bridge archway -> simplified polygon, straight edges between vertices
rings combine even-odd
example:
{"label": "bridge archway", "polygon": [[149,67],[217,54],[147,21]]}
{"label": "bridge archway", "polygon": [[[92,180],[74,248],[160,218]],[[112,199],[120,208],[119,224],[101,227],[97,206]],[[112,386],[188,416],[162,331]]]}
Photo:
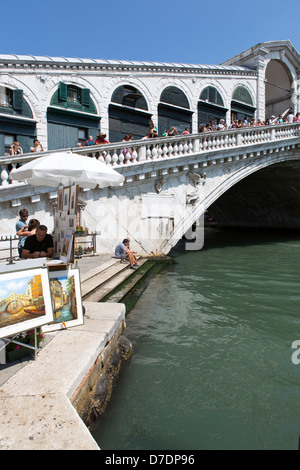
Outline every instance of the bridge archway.
{"label": "bridge archway", "polygon": [[15,314],[20,312],[24,306],[24,304],[18,299],[14,299],[9,302],[6,307],[6,311],[10,313],[11,314]]}
{"label": "bridge archway", "polygon": [[292,106],[292,88],[293,80],[290,72],[286,65],[279,60],[270,60],[266,68],[265,79],[265,115],[267,119],[272,115],[278,116],[279,114],[286,115],[288,111]]}
{"label": "bridge archway", "polygon": [[300,211],[299,196],[297,188],[300,175],[300,160],[293,160],[278,163],[259,170],[247,176],[235,184],[212,204],[209,209],[218,223],[220,227],[227,228],[271,229],[298,230],[300,226]]}
{"label": "bridge archway", "polygon": [[[255,164],[243,165],[242,160],[237,164],[213,169],[211,175],[208,167],[205,181],[198,188],[198,198],[192,206],[186,206],[186,211],[180,222],[175,227],[168,240],[162,245],[162,253],[168,253],[207,209],[214,215],[212,208],[218,208],[218,215],[223,210],[219,201],[226,192],[232,191],[231,197],[223,198],[227,201],[239,200],[240,193],[238,184],[250,177],[255,180],[254,174],[259,175],[260,187],[256,183],[247,184],[247,188],[261,189],[260,199],[263,205],[263,209],[260,214],[260,221],[257,226],[263,228],[271,227],[289,229],[300,227],[300,206],[297,188],[300,175],[300,155],[288,151],[271,160],[269,156],[263,157]],[[291,183],[287,196],[282,200],[282,182],[286,179]],[[270,208],[273,202],[273,209],[269,219],[264,223],[262,218],[266,207]],[[230,211],[224,217],[221,225],[230,227],[235,225],[230,223]],[[245,208],[251,212],[249,201],[245,196]],[[265,171],[268,179],[263,183],[264,173]],[[247,227],[245,222],[235,226]],[[258,210],[258,205],[253,203],[253,209]],[[218,186],[213,183],[214,179],[218,180]],[[282,203],[279,212],[278,208],[280,199]],[[273,177],[275,186],[270,185]],[[268,192],[268,202],[266,202],[266,192]],[[249,227],[254,225],[252,220]],[[277,210],[280,215],[275,215]],[[227,208],[230,203],[226,202]],[[246,193],[250,194],[248,189]]]}

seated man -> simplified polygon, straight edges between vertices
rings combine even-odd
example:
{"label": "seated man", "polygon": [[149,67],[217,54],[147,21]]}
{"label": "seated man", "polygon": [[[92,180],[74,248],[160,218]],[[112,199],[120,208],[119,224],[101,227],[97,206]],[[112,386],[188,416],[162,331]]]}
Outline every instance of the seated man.
{"label": "seated man", "polygon": [[47,227],[44,225],[39,225],[36,230],[36,233],[26,238],[23,250],[22,251],[22,259],[29,259],[41,257],[46,257],[51,258],[54,252],[54,248],[53,237],[49,234],[47,234]]}
{"label": "seated man", "polygon": [[115,257],[124,260],[128,259],[130,266],[131,269],[136,269],[137,265],[138,265],[136,256],[135,255],[130,249],[129,244],[129,240],[124,238],[123,242],[120,243],[116,246],[115,251]]}

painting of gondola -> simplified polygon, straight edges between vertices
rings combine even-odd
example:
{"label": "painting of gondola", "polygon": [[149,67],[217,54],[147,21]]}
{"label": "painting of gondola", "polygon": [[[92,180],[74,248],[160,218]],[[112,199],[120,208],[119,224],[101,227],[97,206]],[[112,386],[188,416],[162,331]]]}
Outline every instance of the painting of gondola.
{"label": "painting of gondola", "polygon": [[79,270],[75,268],[68,268],[64,270],[53,271],[49,271],[51,296],[53,312],[53,323],[42,327],[44,332],[66,328],[83,324],[83,313],[80,283]]}
{"label": "painting of gondola", "polygon": [[0,338],[8,337],[30,329],[38,327],[53,321],[53,314],[48,273],[47,268],[42,268],[38,267],[19,271],[6,272],[0,273]]}

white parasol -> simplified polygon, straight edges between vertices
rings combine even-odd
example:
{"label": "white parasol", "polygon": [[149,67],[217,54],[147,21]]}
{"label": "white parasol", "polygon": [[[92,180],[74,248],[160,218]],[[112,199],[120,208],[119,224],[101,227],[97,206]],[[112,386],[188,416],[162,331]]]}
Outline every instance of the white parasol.
{"label": "white parasol", "polygon": [[58,187],[59,185],[68,186],[75,184],[83,188],[94,189],[97,185],[102,188],[121,185],[124,181],[124,176],[102,162],[90,157],[85,156],[68,151],[66,152],[55,152],[42,157],[37,158],[17,169],[11,170],[11,176],[13,180],[21,181],[26,180],[31,185]]}

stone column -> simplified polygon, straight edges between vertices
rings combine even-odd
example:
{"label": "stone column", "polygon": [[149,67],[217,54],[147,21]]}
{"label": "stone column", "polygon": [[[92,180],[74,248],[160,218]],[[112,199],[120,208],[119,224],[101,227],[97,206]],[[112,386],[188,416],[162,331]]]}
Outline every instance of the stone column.
{"label": "stone column", "polygon": [[256,118],[261,120],[265,120],[265,76],[266,64],[263,56],[257,56],[256,60],[257,62],[257,70],[258,74],[257,83],[257,105]]}
{"label": "stone column", "polygon": [[300,70],[298,71],[297,72],[297,81],[295,85],[296,88],[295,91],[296,100],[295,105],[295,111],[296,113],[300,112]]}

